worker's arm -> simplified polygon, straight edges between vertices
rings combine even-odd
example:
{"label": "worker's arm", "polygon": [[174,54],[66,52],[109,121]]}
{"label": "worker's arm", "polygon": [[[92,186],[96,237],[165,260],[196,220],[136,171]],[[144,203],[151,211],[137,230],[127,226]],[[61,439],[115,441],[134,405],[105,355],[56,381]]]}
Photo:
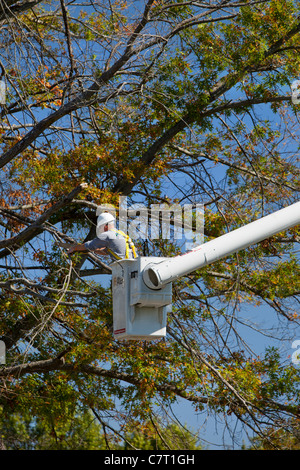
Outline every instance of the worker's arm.
{"label": "worker's arm", "polygon": [[106,249],[106,247],[99,248],[92,250],[88,250],[90,249],[86,248],[85,244],[76,244],[78,245],[74,245],[70,246],[67,252],[69,256],[75,252],[80,252],[93,251],[97,254],[99,255],[103,255],[107,254]]}
{"label": "worker's arm", "polygon": [[73,245],[68,248],[67,253],[70,255],[74,253],[75,252],[81,252],[88,251],[84,244],[76,244],[78,245]]}

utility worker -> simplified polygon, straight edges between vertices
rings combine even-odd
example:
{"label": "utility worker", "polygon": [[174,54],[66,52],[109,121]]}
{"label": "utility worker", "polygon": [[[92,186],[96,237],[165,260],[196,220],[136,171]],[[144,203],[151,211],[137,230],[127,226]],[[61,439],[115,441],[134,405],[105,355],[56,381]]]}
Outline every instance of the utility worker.
{"label": "utility worker", "polygon": [[137,258],[135,247],[130,237],[123,232],[115,228],[115,219],[113,215],[107,212],[103,212],[98,216],[96,232],[97,236],[95,239],[84,243],[71,246],[67,252],[70,255],[76,252],[94,251],[96,254],[109,255],[113,261],[120,259],[124,259]]}

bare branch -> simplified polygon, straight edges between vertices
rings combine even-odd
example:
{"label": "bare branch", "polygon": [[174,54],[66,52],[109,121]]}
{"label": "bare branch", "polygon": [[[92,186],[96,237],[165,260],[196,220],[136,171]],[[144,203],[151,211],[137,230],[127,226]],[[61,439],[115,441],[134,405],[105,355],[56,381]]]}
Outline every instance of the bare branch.
{"label": "bare branch", "polygon": [[0,22],[4,23],[11,18],[32,8],[42,2],[42,0],[37,0],[16,2],[15,0],[1,0],[0,5]]}
{"label": "bare branch", "polygon": [[28,241],[38,234],[42,230],[42,226],[49,218],[63,207],[69,204],[87,185],[84,183],[82,183],[73,190],[66,196],[60,201],[55,204],[41,215],[34,223],[15,236],[15,237],[0,241],[0,248],[9,248],[8,252],[5,250],[0,253],[0,257],[12,251],[17,249],[24,243]]}

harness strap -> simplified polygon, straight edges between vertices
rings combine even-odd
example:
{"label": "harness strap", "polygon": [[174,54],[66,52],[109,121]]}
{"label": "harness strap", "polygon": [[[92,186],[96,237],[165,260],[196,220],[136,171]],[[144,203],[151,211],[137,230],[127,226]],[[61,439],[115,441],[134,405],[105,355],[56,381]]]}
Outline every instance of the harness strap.
{"label": "harness strap", "polygon": [[[129,251],[131,248],[133,255],[134,259],[135,258],[137,257],[135,247],[130,237],[126,234],[120,230],[116,229],[112,229],[112,231],[114,231],[118,236],[118,234],[124,237],[126,242],[126,246],[125,259],[129,259]],[[110,249],[109,248],[107,249],[110,254],[117,259],[123,259]]]}

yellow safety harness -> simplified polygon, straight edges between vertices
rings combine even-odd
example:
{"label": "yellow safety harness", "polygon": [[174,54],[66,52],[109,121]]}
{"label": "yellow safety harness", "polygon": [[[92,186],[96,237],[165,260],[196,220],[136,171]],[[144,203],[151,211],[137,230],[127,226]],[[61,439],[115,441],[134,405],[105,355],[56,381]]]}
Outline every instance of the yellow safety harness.
{"label": "yellow safety harness", "polygon": [[[129,250],[131,250],[133,255],[133,259],[137,257],[135,247],[130,237],[126,234],[120,230],[116,229],[110,229],[113,231],[118,235],[116,236],[120,235],[125,238],[126,244],[126,246],[125,259],[129,259]],[[111,249],[107,248],[107,250],[111,255],[117,259],[123,259],[119,256],[114,252]]]}

